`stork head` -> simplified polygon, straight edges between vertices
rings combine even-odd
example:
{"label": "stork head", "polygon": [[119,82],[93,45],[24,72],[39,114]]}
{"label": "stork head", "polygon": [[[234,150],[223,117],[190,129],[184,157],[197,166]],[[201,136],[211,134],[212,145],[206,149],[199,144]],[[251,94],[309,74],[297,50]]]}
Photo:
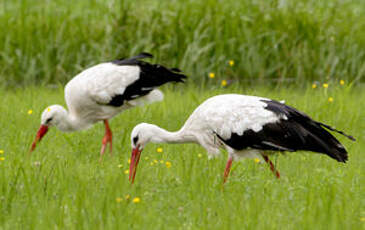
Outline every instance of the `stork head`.
{"label": "stork head", "polygon": [[65,115],[67,115],[67,112],[62,106],[58,105],[53,105],[48,107],[42,112],[41,119],[41,123],[40,127],[32,144],[30,151],[32,151],[35,149],[36,145],[43,137],[48,131],[49,126],[57,126],[61,123],[64,118]]}
{"label": "stork head", "polygon": [[156,133],[160,128],[155,125],[145,123],[141,123],[134,127],[131,134],[131,144],[132,148],[131,159],[129,176],[129,180],[133,183],[141,153],[146,144],[152,141],[154,142],[158,142]]}

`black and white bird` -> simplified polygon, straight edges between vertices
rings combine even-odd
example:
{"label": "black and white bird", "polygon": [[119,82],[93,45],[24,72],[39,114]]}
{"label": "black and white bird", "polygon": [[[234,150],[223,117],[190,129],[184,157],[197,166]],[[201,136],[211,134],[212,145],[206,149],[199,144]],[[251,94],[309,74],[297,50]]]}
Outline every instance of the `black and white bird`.
{"label": "black and white bird", "polygon": [[152,124],[142,123],[133,128],[131,135],[132,152],[129,178],[133,184],[141,152],[148,142],[159,143],[196,143],[205,148],[210,156],[220,154],[220,148],[225,148],[229,155],[224,174],[224,182],[226,181],[231,167],[232,161],[241,158],[258,158],[266,161],[275,175],[279,178],[280,174],[275,168],[268,156],[275,152],[305,150],[325,154],[340,162],[345,162],[348,158],[347,151],[339,141],[325,129],[337,132],[353,140],[354,138],[325,124],[313,120],[308,116],[294,108],[277,101],[260,97],[231,94],[212,96],[195,109],[181,129],[175,132],[170,132]]}
{"label": "black and white bird", "polygon": [[59,105],[51,105],[44,110],[41,116],[41,125],[38,131],[35,139],[31,147],[31,151],[35,150],[36,145],[47,132],[50,126],[54,126],[64,132],[69,132],[90,128],[95,122],[104,121],[105,129],[105,135],[102,141],[102,147],[100,153],[102,157],[109,142],[110,152],[112,149],[112,133],[109,126],[108,120],[125,110],[143,104],[163,100],[163,93],[156,88],[168,82],[184,82],[186,76],[180,73],[181,71],[176,68],[169,69],[159,64],[151,64],[140,59],[154,57],[148,53],[142,53],[134,57],[126,59],[121,59],[96,65],[89,68],[83,71],[73,78],[65,87],[65,100],[68,107],[68,111],[63,107]]}

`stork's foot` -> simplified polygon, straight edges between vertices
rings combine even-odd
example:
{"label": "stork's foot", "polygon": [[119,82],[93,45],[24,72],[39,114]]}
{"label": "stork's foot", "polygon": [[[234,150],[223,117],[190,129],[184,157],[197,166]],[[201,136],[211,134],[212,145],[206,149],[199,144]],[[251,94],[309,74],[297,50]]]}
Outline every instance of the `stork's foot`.
{"label": "stork's foot", "polygon": [[271,171],[274,173],[278,180],[280,178],[280,174],[278,170],[277,171],[274,165],[270,159],[267,157],[269,156],[263,155],[263,157],[266,163],[268,163],[270,166]]}
{"label": "stork's foot", "polygon": [[112,155],[112,133],[109,127],[108,121],[106,120],[104,120],[105,128],[105,134],[102,141],[102,146],[100,152],[100,157],[99,161],[102,161],[102,159],[108,144],[109,144],[110,155]]}
{"label": "stork's foot", "polygon": [[100,153],[100,159],[101,161],[104,154],[108,144],[109,144],[110,153],[112,156],[112,136],[110,135],[105,135],[102,141],[102,145]]}

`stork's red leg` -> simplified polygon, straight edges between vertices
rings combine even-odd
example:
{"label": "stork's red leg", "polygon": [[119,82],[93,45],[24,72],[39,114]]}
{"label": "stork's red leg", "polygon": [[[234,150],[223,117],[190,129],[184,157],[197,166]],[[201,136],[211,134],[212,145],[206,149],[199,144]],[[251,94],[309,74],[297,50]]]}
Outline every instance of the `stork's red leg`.
{"label": "stork's red leg", "polygon": [[232,164],[233,159],[232,156],[230,156],[226,164],[226,166],[224,174],[224,179],[223,183],[225,183],[229,175],[231,166]]}
{"label": "stork's red leg", "polygon": [[263,155],[264,160],[270,165],[270,167],[271,171],[275,174],[278,179],[280,178],[280,174],[278,170],[277,171],[274,165],[270,159],[267,157],[269,156]]}
{"label": "stork's red leg", "polygon": [[104,120],[105,130],[105,134],[102,141],[102,145],[100,153],[100,160],[102,160],[103,155],[105,151],[107,145],[109,142],[110,154],[112,154],[112,132],[109,126],[108,120]]}

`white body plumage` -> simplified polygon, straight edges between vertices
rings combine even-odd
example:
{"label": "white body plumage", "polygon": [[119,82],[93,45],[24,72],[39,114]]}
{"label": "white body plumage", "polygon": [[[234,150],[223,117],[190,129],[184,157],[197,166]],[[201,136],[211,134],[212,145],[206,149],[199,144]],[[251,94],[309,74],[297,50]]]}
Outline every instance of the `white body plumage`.
{"label": "white body plumage", "polygon": [[138,79],[140,75],[140,67],[136,66],[120,66],[110,63],[102,63],[85,70],[73,78],[65,87],[65,98],[69,111],[69,115],[72,122],[72,125],[69,130],[64,130],[60,127],[62,131],[70,131],[84,129],[89,127],[94,123],[102,120],[109,119],[113,117],[122,111],[138,105],[143,105],[145,101],[147,103],[163,100],[163,96],[162,92],[156,89],[145,96],[128,101],[121,106],[117,107],[108,105],[108,103],[116,95],[122,95],[127,87]]}
{"label": "white body plumage", "polygon": [[[169,143],[194,142],[199,144],[206,149],[209,157],[215,156],[219,154],[222,147],[226,148],[235,158],[240,157],[246,157],[250,158],[255,157],[262,158],[257,150],[251,149],[249,150],[235,151],[228,146],[223,144],[216,134],[225,139],[229,139],[232,133],[236,133],[242,135],[244,131],[251,129],[256,132],[260,131],[265,124],[278,121],[281,118],[271,111],[265,109],[266,104],[259,100],[269,100],[269,99],[253,96],[248,96],[236,94],[228,94],[224,95],[220,95],[209,98],[196,108],[186,121],[183,127],[178,132],[167,132],[154,125],[143,123],[135,127],[132,133],[131,137],[138,136],[139,133],[143,133],[143,136],[149,136],[149,141],[156,143],[166,142]],[[134,147],[132,141],[132,147]]]}
{"label": "white body plumage", "polygon": [[140,153],[148,142],[159,143],[179,143],[190,142],[197,143],[205,148],[211,157],[220,153],[220,148],[225,148],[229,154],[224,179],[226,180],[233,160],[239,158],[259,158],[265,160],[278,178],[281,176],[267,156],[275,151],[289,151],[306,150],[325,154],[341,162],[345,162],[347,158],[347,151],[337,139],[329,133],[326,129],[337,132],[353,140],[354,138],[325,124],[313,120],[305,114],[281,102],[261,97],[231,94],[212,96],[196,108],[179,131],[175,132],[170,132],[152,124],[141,123],[134,128],[131,135],[132,155],[132,161],[130,171],[130,180],[134,180],[136,168],[138,164]]}
{"label": "white body plumage", "polygon": [[253,96],[249,96],[234,94],[213,96],[201,104],[190,116],[181,130],[181,132],[195,133],[196,139],[199,144],[206,148],[207,152],[212,156],[220,153],[220,148],[224,146],[227,150],[233,154],[235,152],[235,157],[260,157],[262,156],[257,154],[257,150],[253,150],[233,151],[233,149],[226,145],[222,145],[221,141],[215,136],[217,134],[224,139],[230,139],[233,132],[242,135],[245,131],[250,129],[255,132],[259,132],[265,124],[277,122],[280,118],[280,117],[270,111],[265,109],[266,104],[259,100],[269,100],[269,99]]}
{"label": "white body plumage", "polygon": [[96,65],[89,68],[76,75],[65,87],[65,100],[68,107],[68,111],[60,105],[53,105],[46,108],[43,112],[41,118],[41,126],[33,143],[31,151],[35,148],[36,143],[44,136],[50,126],[54,126],[62,131],[67,132],[85,129],[91,127],[95,122],[104,121],[106,132],[103,141],[102,154],[104,153],[105,145],[112,142],[112,134],[108,124],[108,120],[124,110],[140,105],[162,100],[164,95],[156,88],[168,82],[183,82],[186,77],[176,68],[170,69],[158,64],[151,64],[139,59],[151,57],[153,55],[146,53],[142,53],[134,57],[126,59],[121,59]]}

